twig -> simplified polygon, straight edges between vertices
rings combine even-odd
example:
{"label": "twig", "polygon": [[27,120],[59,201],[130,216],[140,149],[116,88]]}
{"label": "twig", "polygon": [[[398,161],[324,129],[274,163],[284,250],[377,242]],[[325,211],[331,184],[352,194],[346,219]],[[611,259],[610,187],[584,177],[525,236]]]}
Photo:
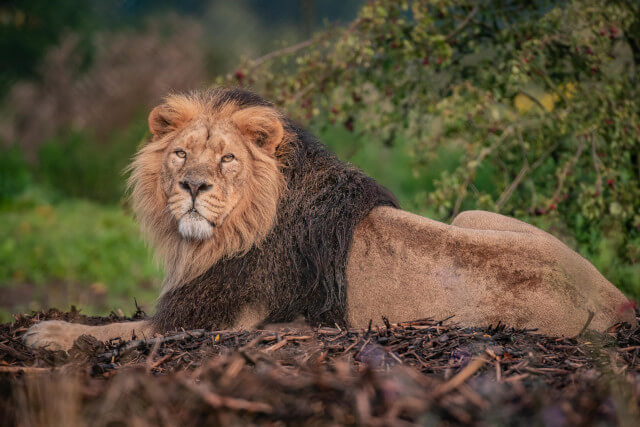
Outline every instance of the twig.
{"label": "twig", "polygon": [[548,112],[544,106],[536,97],[529,93],[519,88],[518,93],[519,93],[527,97],[528,98],[541,109],[543,113],[547,113]]}
{"label": "twig", "polygon": [[582,153],[584,145],[584,139],[586,139],[586,135],[582,138],[579,137],[580,141],[578,148],[574,157],[569,160],[565,165],[560,174],[556,190],[553,195],[553,200],[558,198],[563,188],[566,177],[570,169],[573,165],[579,158]]}
{"label": "twig", "polygon": [[16,373],[33,374],[48,373],[52,372],[56,370],[56,368],[29,367],[27,366],[0,366],[0,373]]}
{"label": "twig", "polygon": [[288,344],[288,340],[287,337],[284,337],[281,341],[267,348],[265,351],[268,352],[274,351],[279,349],[283,347]]}
{"label": "twig", "polygon": [[600,194],[602,191],[602,178],[599,167],[598,162],[597,156],[596,154],[595,139],[591,133],[590,137],[591,141],[592,153],[592,157],[596,174],[597,174],[596,189],[597,194]]}
{"label": "twig", "polygon": [[554,91],[563,102],[566,106],[567,102],[567,101],[564,95],[557,87],[545,71],[541,69],[537,69],[538,73],[543,79],[548,86]]}
{"label": "twig", "polygon": [[165,362],[173,357],[173,354],[167,354],[156,361],[156,362],[151,365],[151,368],[156,368]]}
{"label": "twig", "polygon": [[510,126],[504,130],[500,137],[496,139],[492,145],[483,149],[478,156],[475,161],[476,166],[474,168],[467,176],[459,194],[455,202],[453,211],[451,216],[454,217],[458,214],[463,200],[466,195],[468,186],[470,185],[475,175],[475,171],[480,163],[485,158],[508,136],[513,132],[513,126]]}
{"label": "twig", "polygon": [[595,313],[593,311],[589,310],[588,309],[588,314],[589,312],[588,318],[585,324],[578,334],[574,337],[573,336],[574,339],[579,337],[585,332],[592,321]]}
{"label": "twig", "polygon": [[160,345],[183,340],[187,338],[198,338],[210,334],[206,331],[202,329],[189,331],[162,337],[147,339],[133,340],[128,342],[114,350],[102,354],[97,357],[97,361],[109,361],[113,358],[123,355],[133,350],[141,348],[145,349],[151,346]]}
{"label": "twig", "polygon": [[475,16],[478,11],[478,5],[475,5],[473,9],[472,10],[462,22],[453,30],[446,36],[446,41],[450,40],[463,30],[469,23],[474,16]]}
{"label": "twig", "polygon": [[467,380],[479,369],[486,363],[486,359],[482,357],[477,357],[472,360],[469,364],[456,375],[447,382],[440,385],[433,392],[434,396],[441,396],[457,388]]}
{"label": "twig", "polygon": [[184,378],[181,381],[187,388],[201,397],[206,403],[215,408],[225,408],[238,411],[243,411],[257,413],[264,413],[269,414],[273,412],[272,406],[263,402],[254,402],[242,399],[224,396],[221,396],[209,390],[203,385],[196,384],[190,379]]}
{"label": "twig", "polygon": [[155,368],[156,366],[153,362],[153,360],[157,352],[160,345],[160,341],[156,341],[153,345],[151,350],[146,360],[146,372],[150,372],[152,368]]}
{"label": "twig", "polygon": [[313,44],[316,40],[312,38],[284,48],[273,51],[258,58],[252,61],[249,68],[255,68],[265,62],[277,57],[281,56],[285,56],[296,52],[309,46]]}
{"label": "twig", "polygon": [[499,197],[496,203],[496,210],[500,211],[504,205],[510,198],[517,187],[527,174],[534,171],[547,159],[551,152],[552,152],[557,148],[558,144],[557,143],[539,158],[530,166],[526,162],[514,180],[505,190]]}
{"label": "twig", "polygon": [[530,168],[528,164],[525,164],[520,171],[516,177],[512,182],[499,197],[496,203],[496,211],[500,211],[505,203],[510,199],[513,193],[520,183],[522,179],[526,176]]}

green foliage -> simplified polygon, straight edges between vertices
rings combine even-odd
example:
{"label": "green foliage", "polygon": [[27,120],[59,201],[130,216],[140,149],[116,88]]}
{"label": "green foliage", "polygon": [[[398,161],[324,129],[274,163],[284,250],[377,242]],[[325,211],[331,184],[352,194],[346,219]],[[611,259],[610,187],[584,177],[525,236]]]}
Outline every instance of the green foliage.
{"label": "green foliage", "polygon": [[0,262],[0,294],[0,320],[8,321],[9,311],[20,311],[55,306],[63,308],[74,303],[88,314],[105,314],[116,308],[132,312],[134,297],[148,309],[152,308],[161,277],[148,249],[141,239],[134,219],[116,202],[123,200],[125,183],[124,169],[147,134],[146,121],[139,117],[124,131],[115,133],[102,142],[89,133],[69,132],[43,145],[38,152],[38,162],[30,164],[25,161],[18,147],[3,149],[0,155]]}
{"label": "green foliage", "polygon": [[18,195],[24,192],[31,181],[30,172],[22,154],[18,147],[12,147],[5,149],[0,148],[0,206],[7,204]]}
{"label": "green foliage", "polygon": [[115,133],[105,142],[100,142],[88,132],[70,132],[48,142],[40,148],[37,166],[34,171],[38,181],[49,190],[65,197],[84,198],[105,202],[116,202],[124,196],[125,187],[124,170],[139,146],[148,135],[146,120],[137,119],[124,131]]}
{"label": "green foliage", "polygon": [[149,308],[158,291],[154,284],[159,283],[160,274],[139,234],[135,221],[120,208],[101,205],[84,201],[71,201],[50,205],[32,197],[29,201],[1,211],[3,224],[0,231],[0,291],[5,295],[24,295],[13,301],[3,301],[0,307],[10,303],[14,307],[38,309],[41,305],[70,304],[76,304],[90,312],[107,312],[116,307],[131,311],[134,296]]}
{"label": "green foliage", "polygon": [[[485,0],[481,1],[417,0],[393,2],[374,0],[362,7],[358,19],[342,32],[320,33],[304,51],[287,52],[260,63],[247,62],[235,73],[217,82],[249,84],[321,134],[337,137],[329,145],[346,147],[339,151],[397,191],[410,207],[446,221],[464,209],[487,209],[565,230],[564,239],[590,257],[617,285],[636,296],[640,295],[640,280],[636,263],[640,260],[640,35],[640,5],[635,2]],[[405,171],[388,171],[383,160],[384,150],[408,160],[410,175]],[[348,139],[330,128],[343,127],[356,135]],[[445,153],[453,159],[444,169],[438,157]]]}

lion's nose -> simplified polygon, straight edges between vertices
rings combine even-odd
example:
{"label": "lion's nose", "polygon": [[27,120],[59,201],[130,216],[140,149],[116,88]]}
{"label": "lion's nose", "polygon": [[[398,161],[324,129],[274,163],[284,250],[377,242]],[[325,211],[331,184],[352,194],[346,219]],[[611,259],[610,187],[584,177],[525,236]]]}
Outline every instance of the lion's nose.
{"label": "lion's nose", "polygon": [[200,193],[208,190],[213,186],[206,182],[186,179],[180,182],[179,181],[179,186],[190,193],[191,197],[195,200],[196,196]]}

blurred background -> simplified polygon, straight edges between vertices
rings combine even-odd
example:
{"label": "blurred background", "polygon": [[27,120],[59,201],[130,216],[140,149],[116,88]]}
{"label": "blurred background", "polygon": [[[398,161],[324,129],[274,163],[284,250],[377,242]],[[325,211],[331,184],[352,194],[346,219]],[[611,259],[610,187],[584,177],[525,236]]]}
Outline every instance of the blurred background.
{"label": "blurred background", "polygon": [[302,0],[174,0],[8,0],[0,4],[0,320],[8,321],[13,313],[51,307],[65,309],[74,304],[87,314],[134,311],[134,298],[150,313],[163,275],[141,238],[126,197],[124,170],[134,152],[149,137],[146,115],[167,93],[222,84],[252,87],[313,131],[343,159],[356,164],[396,193],[404,208],[446,222],[462,210],[480,208],[515,216],[549,230],[594,263],[607,278],[632,298],[640,297],[640,68],[640,5],[630,1],[458,0],[366,1]]}

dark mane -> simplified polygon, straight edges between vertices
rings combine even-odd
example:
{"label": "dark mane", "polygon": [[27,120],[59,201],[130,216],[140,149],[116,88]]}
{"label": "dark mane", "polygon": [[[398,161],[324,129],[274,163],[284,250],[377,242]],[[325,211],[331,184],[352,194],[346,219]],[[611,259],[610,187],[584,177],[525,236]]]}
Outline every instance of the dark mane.
{"label": "dark mane", "polygon": [[[267,322],[289,321],[302,314],[312,323],[345,323],[346,297],[346,264],[355,226],[376,206],[385,205],[399,207],[392,194],[356,168],[341,161],[313,136],[288,119],[284,127],[296,137],[281,158],[287,189],[281,197],[275,226],[260,245],[243,255],[218,261],[206,272],[190,282],[168,292],[161,297],[153,320],[158,330],[163,331],[181,328],[201,328],[214,329],[232,325],[241,308],[258,304],[267,307]],[[222,102],[234,102],[243,107],[272,104],[255,94],[241,89],[214,89],[211,97]]]}

